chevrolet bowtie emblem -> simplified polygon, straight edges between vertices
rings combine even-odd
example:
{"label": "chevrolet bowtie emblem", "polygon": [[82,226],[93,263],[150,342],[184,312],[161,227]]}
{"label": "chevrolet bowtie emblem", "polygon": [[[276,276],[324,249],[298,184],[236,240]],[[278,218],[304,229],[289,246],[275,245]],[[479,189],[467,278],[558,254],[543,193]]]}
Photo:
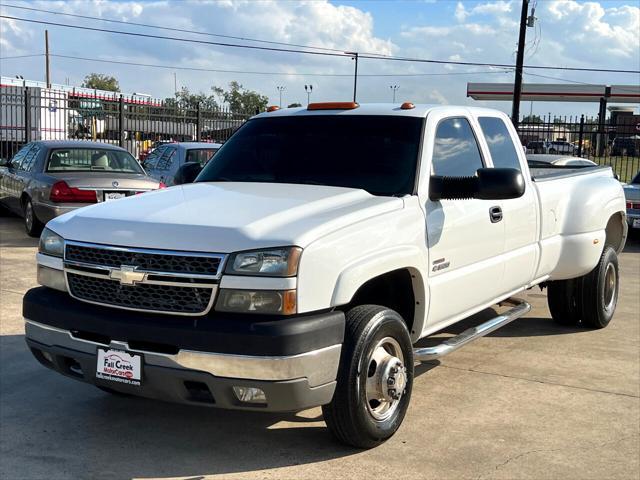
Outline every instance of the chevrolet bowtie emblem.
{"label": "chevrolet bowtie emblem", "polygon": [[117,269],[111,270],[109,277],[114,280],[119,280],[121,285],[128,285],[132,286],[139,282],[143,282],[146,278],[147,274],[143,272],[136,271],[136,267],[124,265]]}

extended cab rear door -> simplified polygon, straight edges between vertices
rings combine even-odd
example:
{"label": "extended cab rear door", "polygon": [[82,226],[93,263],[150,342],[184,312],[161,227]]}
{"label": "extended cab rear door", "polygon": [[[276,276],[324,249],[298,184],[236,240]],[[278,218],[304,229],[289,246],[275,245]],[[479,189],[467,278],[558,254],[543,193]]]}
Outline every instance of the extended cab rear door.
{"label": "extended cab rear door", "polygon": [[446,109],[428,114],[425,132],[424,152],[422,157],[420,199],[426,214],[427,243],[429,256],[429,288],[430,298],[427,330],[437,330],[437,325],[451,323],[452,319],[463,318],[471,310],[476,309],[497,297],[502,289],[503,277],[504,222],[492,219],[491,210],[501,206],[501,201],[470,199],[441,199],[433,202],[428,196],[428,186],[431,175],[467,177],[476,175],[476,171],[486,165],[478,139],[477,127],[466,109]]}
{"label": "extended cab rear door", "polygon": [[494,168],[511,168],[519,170],[523,174],[526,186],[524,195],[518,198],[501,200],[505,238],[504,247],[502,252],[505,268],[502,283],[502,293],[507,294],[523,287],[532,281],[538,260],[538,218],[537,195],[531,181],[523,150],[516,132],[510,120],[504,115],[497,112],[486,111],[477,115],[476,119],[481,131],[480,140],[486,151],[485,157],[489,160]]}

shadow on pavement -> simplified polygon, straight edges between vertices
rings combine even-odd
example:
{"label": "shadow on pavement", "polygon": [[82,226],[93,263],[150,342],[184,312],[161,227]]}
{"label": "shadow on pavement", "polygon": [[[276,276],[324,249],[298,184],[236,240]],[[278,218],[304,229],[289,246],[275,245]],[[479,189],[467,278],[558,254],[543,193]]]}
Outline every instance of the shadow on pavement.
{"label": "shadow on pavement", "polygon": [[6,248],[9,247],[37,247],[39,239],[30,237],[25,232],[22,219],[5,212],[3,215],[0,215],[0,247]]}
{"label": "shadow on pavement", "polygon": [[2,425],[0,435],[3,460],[0,464],[0,478],[73,478],[192,477],[202,475],[244,472],[317,462],[352,455],[359,451],[338,444],[331,438],[322,421],[319,408],[298,414],[276,414],[229,411],[164,403],[133,397],[122,398],[103,393],[93,386],[68,379],[44,368],[32,356],[25,344],[23,335],[0,336],[0,375],[2,379],[0,421]]}

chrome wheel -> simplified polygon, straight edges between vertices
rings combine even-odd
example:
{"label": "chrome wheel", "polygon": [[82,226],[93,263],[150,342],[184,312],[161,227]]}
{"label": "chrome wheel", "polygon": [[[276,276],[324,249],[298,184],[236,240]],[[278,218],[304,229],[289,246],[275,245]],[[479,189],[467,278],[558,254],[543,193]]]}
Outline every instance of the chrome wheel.
{"label": "chrome wheel", "polygon": [[611,311],[615,306],[617,298],[617,281],[615,267],[612,263],[609,263],[606,268],[605,272],[604,281],[604,303],[606,311]]}
{"label": "chrome wheel", "polygon": [[27,201],[25,208],[25,224],[28,231],[31,231],[33,228],[34,214],[32,205],[30,201]]}
{"label": "chrome wheel", "polygon": [[365,389],[366,397],[366,407],[369,414],[377,421],[383,421],[394,414],[406,389],[407,383],[407,376],[403,353],[399,344],[394,338],[386,337],[377,343],[372,350],[367,363],[367,376]]}

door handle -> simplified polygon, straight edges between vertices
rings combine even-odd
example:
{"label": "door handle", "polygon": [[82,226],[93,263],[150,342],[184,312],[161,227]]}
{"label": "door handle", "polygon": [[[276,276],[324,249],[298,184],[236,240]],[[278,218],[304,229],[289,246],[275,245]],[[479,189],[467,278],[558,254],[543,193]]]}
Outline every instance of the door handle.
{"label": "door handle", "polygon": [[496,206],[489,208],[489,214],[491,222],[494,223],[500,222],[503,218],[503,213],[501,207],[497,206]]}

